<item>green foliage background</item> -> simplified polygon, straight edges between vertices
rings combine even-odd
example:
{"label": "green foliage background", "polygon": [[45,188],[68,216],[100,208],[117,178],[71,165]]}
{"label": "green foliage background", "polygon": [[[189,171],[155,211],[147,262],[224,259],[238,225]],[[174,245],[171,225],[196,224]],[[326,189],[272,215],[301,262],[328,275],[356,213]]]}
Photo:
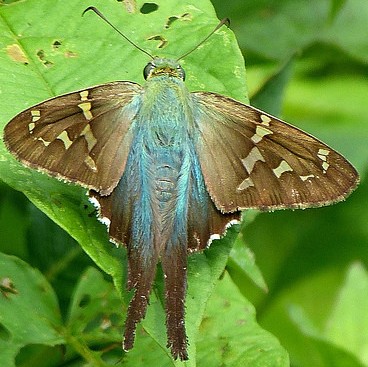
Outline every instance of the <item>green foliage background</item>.
{"label": "green foliage background", "polygon": [[[187,365],[230,366],[368,366],[368,278],[366,270],[368,259],[367,143],[368,139],[368,41],[365,30],[368,18],[368,3],[364,0],[260,0],[212,1],[219,17],[228,16],[246,61],[249,96],[252,104],[278,116],[317,136],[342,153],[355,165],[361,175],[361,185],[347,201],[328,208],[258,214],[254,212],[245,213],[240,233],[228,257],[236,230],[203,254],[191,256],[189,262],[189,293],[187,301],[187,319],[191,358]],[[104,366],[183,365],[172,361],[166,349],[162,295],[162,273],[158,277],[147,317],[138,333],[135,348],[121,358],[120,342],[124,316],[129,296],[124,290],[124,251],[109,246],[104,227],[96,221],[83,191],[22,167],[0,146],[0,231],[0,365],[5,366]],[[99,0],[92,3],[75,0],[61,1],[26,0],[0,2],[0,127],[21,110],[51,96],[111,80],[130,80],[142,83],[142,70],[147,58],[128,45],[91,14],[79,17],[86,6],[95,5],[142,47],[165,56],[179,57],[216,24],[212,5],[206,1],[156,1],[159,10],[143,15],[139,10],[144,2],[138,1],[134,12],[134,1]],[[245,76],[241,58],[230,31],[223,29],[184,61],[189,88],[215,91],[246,101]],[[79,241],[80,245],[14,189],[21,190],[37,205]],[[147,41],[147,35],[164,35],[168,42],[165,48],[155,49],[159,41]],[[13,44],[19,44],[28,65],[8,48]]]}

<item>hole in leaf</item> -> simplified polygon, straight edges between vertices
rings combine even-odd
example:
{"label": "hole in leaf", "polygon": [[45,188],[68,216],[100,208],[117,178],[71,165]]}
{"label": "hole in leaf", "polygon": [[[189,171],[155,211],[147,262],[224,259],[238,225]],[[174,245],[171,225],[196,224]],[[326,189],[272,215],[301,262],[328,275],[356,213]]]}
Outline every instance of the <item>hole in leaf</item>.
{"label": "hole in leaf", "polygon": [[178,20],[186,20],[191,18],[189,13],[185,13],[180,16],[173,16],[169,17],[167,22],[166,23],[165,28],[168,29],[172,24],[173,23]]}
{"label": "hole in leaf", "polygon": [[[89,333],[95,330],[101,330],[101,329],[105,330],[109,327],[111,327],[111,322],[109,322],[109,326],[107,327],[106,323],[105,319],[106,320],[105,316],[101,313],[99,313],[92,319],[87,323],[83,330],[84,333]],[[105,327],[103,329],[102,327],[105,323]]]}
{"label": "hole in leaf", "polygon": [[166,46],[168,42],[166,39],[159,35],[157,35],[155,36],[149,37],[148,40],[153,40],[157,41],[156,40],[160,41],[160,42],[157,47],[158,48],[162,48]]}
{"label": "hole in leaf", "polygon": [[80,301],[79,303],[79,307],[83,308],[84,307],[85,307],[90,303],[91,299],[92,298],[88,295],[84,295]]}
{"label": "hole in leaf", "polygon": [[53,66],[53,62],[50,61],[46,59],[46,56],[44,50],[40,49],[42,50],[37,51],[36,56],[37,54],[37,56],[41,62],[42,63],[47,67],[51,67]]}
{"label": "hole in leaf", "polygon": [[52,44],[52,48],[56,50],[56,49],[60,48],[61,44],[62,44],[61,41],[55,40]]}
{"label": "hole in leaf", "polygon": [[158,5],[155,3],[144,3],[142,7],[140,8],[140,12],[143,14],[148,14],[153,12],[157,10],[158,9]]}
{"label": "hole in leaf", "polygon": [[10,339],[11,335],[10,331],[2,324],[0,322],[0,340],[7,341]]}

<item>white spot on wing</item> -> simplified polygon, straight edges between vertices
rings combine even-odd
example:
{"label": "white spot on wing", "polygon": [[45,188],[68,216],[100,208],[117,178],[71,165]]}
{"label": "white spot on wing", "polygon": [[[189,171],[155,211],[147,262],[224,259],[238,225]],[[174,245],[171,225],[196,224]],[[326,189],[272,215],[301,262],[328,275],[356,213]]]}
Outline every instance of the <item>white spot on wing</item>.
{"label": "white spot on wing", "polygon": [[317,155],[320,160],[321,158],[322,164],[323,173],[327,173],[326,172],[330,165],[329,164],[327,161],[327,156],[329,155],[330,151],[326,149],[321,149],[323,148],[319,149]]}
{"label": "white spot on wing", "polygon": [[69,138],[67,133],[65,130],[61,132],[57,138],[57,139],[62,140],[66,149],[68,149],[72,143],[72,142]]}
{"label": "white spot on wing", "polygon": [[41,137],[40,137],[36,140],[41,141],[46,147],[52,142],[49,142],[45,140]]}
{"label": "white spot on wing", "polygon": [[330,152],[329,150],[325,149],[319,149],[318,154],[327,156]]}
{"label": "white spot on wing", "polygon": [[32,118],[32,122],[35,122],[39,120],[40,118],[40,111],[38,110],[32,110],[31,113]]}
{"label": "white spot on wing", "polygon": [[312,174],[309,175],[301,176],[300,175],[300,179],[303,181],[306,181],[311,178],[315,178],[316,177]]}
{"label": "white spot on wing", "polygon": [[81,135],[85,137],[87,144],[89,152],[91,151],[96,144],[97,142],[97,140],[94,135],[89,124],[87,124],[81,133]]}
{"label": "white spot on wing", "polygon": [[81,101],[85,101],[88,100],[89,91],[87,90],[83,90],[85,91],[82,91],[79,93],[81,98]]}
{"label": "white spot on wing", "polygon": [[326,172],[330,165],[328,164],[330,163],[324,162],[322,163],[323,173],[327,173]]}
{"label": "white spot on wing", "polygon": [[293,170],[288,163],[284,160],[282,160],[279,165],[279,166],[272,170],[277,178],[280,178],[283,173],[288,172],[292,172]]}
{"label": "white spot on wing", "polygon": [[95,161],[89,156],[87,156],[84,161],[91,170],[97,172],[97,167]]}
{"label": "white spot on wing", "polygon": [[271,121],[271,118],[263,114],[262,113],[260,117],[261,119],[261,123],[264,125],[269,126]]}
{"label": "white spot on wing", "polygon": [[87,120],[91,120],[93,117],[92,113],[91,112],[91,103],[89,102],[84,102],[79,104],[78,105],[78,106],[82,111],[84,115],[84,116]]}
{"label": "white spot on wing", "polygon": [[251,173],[253,169],[255,164],[259,161],[265,162],[265,160],[261,153],[257,147],[253,147],[251,151],[249,152],[248,156],[244,158],[241,160],[249,175]]}
{"label": "white spot on wing", "polygon": [[251,178],[249,177],[245,179],[244,179],[237,189],[237,190],[241,191],[247,189],[249,187],[254,187],[254,184]]}
{"label": "white spot on wing", "polygon": [[262,140],[264,136],[271,134],[273,134],[273,132],[265,127],[260,125],[257,125],[256,129],[256,133],[251,137],[251,139],[254,143],[258,143]]}

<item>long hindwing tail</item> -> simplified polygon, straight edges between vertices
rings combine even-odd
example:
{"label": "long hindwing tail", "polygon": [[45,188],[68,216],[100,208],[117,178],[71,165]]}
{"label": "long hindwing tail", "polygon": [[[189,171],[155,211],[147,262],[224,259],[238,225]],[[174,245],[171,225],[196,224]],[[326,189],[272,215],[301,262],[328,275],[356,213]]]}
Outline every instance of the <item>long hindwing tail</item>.
{"label": "long hindwing tail", "polygon": [[223,212],[230,212],[250,208],[269,210],[287,208],[301,208],[326,205],[344,199],[358,184],[358,173],[347,160],[322,142],[302,131],[274,117],[254,108],[214,93],[198,92],[191,95],[197,108],[196,123],[200,133],[196,146],[206,186],[217,208]]}
{"label": "long hindwing tail", "polygon": [[129,305],[126,318],[123,345],[125,351],[132,349],[135,337],[136,326],[145,316],[149,301],[149,297],[153,282],[155,277],[159,254],[152,244],[154,243],[153,236],[150,232],[151,226],[149,223],[142,223],[143,218],[142,212],[132,200],[133,193],[128,193],[125,177],[123,177],[110,196],[102,196],[91,190],[90,195],[99,202],[100,210],[100,216],[103,222],[109,224],[109,232],[110,238],[119,244],[126,244],[128,253],[128,277],[127,286],[128,290],[135,290]]}
{"label": "long hindwing tail", "polygon": [[25,164],[70,182],[75,182],[83,186],[97,191],[104,195],[109,194],[117,184],[124,170],[125,165],[132,138],[130,131],[130,127],[138,106],[139,99],[133,99],[142,90],[139,85],[129,82],[113,82],[60,96],[41,103],[24,111],[12,119],[6,126],[4,130],[4,141],[9,150],[21,161]]}
{"label": "long hindwing tail", "polygon": [[167,347],[170,348],[174,359],[188,360],[187,345],[187,339],[185,327],[185,305],[187,270],[187,254],[186,243],[183,243],[179,237],[174,245],[170,249],[166,249],[161,261],[165,277],[165,298],[167,335],[168,339]]}

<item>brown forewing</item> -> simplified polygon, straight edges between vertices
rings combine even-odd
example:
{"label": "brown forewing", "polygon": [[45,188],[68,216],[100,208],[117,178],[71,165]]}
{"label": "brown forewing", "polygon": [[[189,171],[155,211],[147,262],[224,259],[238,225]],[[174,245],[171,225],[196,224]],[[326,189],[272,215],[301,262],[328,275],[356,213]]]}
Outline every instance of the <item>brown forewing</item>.
{"label": "brown forewing", "polygon": [[83,186],[97,191],[104,195],[110,193],[115,186],[123,173],[132,138],[129,129],[137,108],[132,99],[140,92],[141,87],[135,83],[127,82],[113,82],[60,96],[46,101],[32,107],[15,116],[6,126],[4,130],[4,141],[9,150],[21,161],[25,164],[70,182],[75,182]]}
{"label": "brown forewing", "polygon": [[212,93],[200,92],[192,94],[200,106],[195,120],[199,133],[196,146],[207,189],[217,208],[223,212],[230,212],[250,208],[269,210],[288,208],[301,208],[326,205],[344,199],[356,186],[359,179],[356,170],[345,158],[325,144],[308,134],[266,113],[226,97]]}

